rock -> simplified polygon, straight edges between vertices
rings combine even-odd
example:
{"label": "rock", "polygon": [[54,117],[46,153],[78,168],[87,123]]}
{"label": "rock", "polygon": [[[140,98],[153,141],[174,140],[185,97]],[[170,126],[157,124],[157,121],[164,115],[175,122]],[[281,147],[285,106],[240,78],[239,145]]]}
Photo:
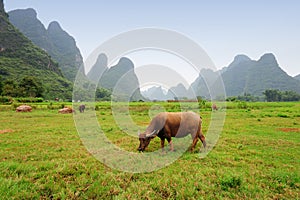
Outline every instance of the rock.
{"label": "rock", "polygon": [[65,107],[65,108],[59,110],[58,113],[65,114],[71,113],[75,112],[75,110],[69,107]]}
{"label": "rock", "polygon": [[16,108],[16,112],[31,112],[32,111],[32,107],[27,105],[22,105]]}

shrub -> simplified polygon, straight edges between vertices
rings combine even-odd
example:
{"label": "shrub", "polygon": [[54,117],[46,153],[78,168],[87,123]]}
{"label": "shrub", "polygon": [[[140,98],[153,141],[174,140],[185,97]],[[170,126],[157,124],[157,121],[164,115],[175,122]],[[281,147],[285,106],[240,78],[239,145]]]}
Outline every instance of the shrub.
{"label": "shrub", "polygon": [[13,103],[11,106],[13,111],[14,110],[17,108],[17,107],[21,105],[22,104]]}
{"label": "shrub", "polygon": [[276,116],[284,118],[288,118],[288,116],[289,115],[280,113]]}
{"label": "shrub", "polygon": [[23,103],[36,103],[43,102],[44,100],[44,99],[40,97],[36,98],[30,97],[22,97],[18,98],[14,98],[15,103],[16,102]]}
{"label": "shrub", "polygon": [[3,104],[9,104],[13,102],[11,101],[13,101],[11,97],[4,96],[0,96],[0,103]]}
{"label": "shrub", "polygon": [[53,110],[54,109],[53,104],[51,101],[49,105],[47,105],[47,108]]}
{"label": "shrub", "polygon": [[230,177],[225,177],[221,179],[220,180],[220,185],[222,190],[228,191],[229,188],[236,188],[240,187],[242,183],[242,179],[240,177],[236,177],[228,176]]}
{"label": "shrub", "polygon": [[248,107],[247,103],[243,101],[242,101],[238,102],[237,108],[238,107],[240,109],[247,109]]}

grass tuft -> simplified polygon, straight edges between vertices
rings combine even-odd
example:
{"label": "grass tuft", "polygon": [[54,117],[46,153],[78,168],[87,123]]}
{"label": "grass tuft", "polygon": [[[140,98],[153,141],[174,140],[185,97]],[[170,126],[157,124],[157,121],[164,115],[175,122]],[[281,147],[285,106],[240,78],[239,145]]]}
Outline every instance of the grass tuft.
{"label": "grass tuft", "polygon": [[231,188],[235,188],[236,189],[240,187],[241,187],[242,183],[242,181],[241,177],[229,176],[225,176],[227,177],[224,177],[219,180],[219,184],[220,184],[222,190],[227,191]]}

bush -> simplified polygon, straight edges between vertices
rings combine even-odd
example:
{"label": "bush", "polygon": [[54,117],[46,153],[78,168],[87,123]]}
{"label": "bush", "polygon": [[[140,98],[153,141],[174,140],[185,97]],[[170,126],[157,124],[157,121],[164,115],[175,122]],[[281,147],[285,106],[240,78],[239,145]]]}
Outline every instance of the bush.
{"label": "bush", "polygon": [[13,99],[10,97],[4,96],[0,96],[0,103],[3,104],[8,104],[12,103]]}
{"label": "bush", "polygon": [[236,106],[240,109],[247,109],[248,107],[247,103],[245,101],[241,101],[237,103],[239,104]]}
{"label": "bush", "polygon": [[14,110],[21,105],[23,104],[12,103],[14,104],[11,105],[12,109],[13,110]]}
{"label": "bush", "polygon": [[14,98],[15,103],[16,102],[23,103],[39,103],[44,101],[44,99],[40,97],[36,98],[30,97],[23,97],[21,98]]}
{"label": "bush", "polygon": [[284,118],[288,118],[288,116],[289,115],[280,113],[276,116]]}
{"label": "bush", "polygon": [[49,105],[47,105],[48,110],[49,109],[52,110],[54,109],[53,103],[51,101]]}

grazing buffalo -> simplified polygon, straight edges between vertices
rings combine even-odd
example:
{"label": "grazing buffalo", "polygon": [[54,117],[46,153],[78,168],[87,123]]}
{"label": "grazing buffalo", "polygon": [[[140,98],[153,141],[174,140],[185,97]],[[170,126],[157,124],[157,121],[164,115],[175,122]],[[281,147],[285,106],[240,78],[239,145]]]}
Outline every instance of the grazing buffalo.
{"label": "grazing buffalo", "polygon": [[190,133],[193,139],[191,150],[192,152],[199,139],[202,141],[204,147],[206,147],[205,137],[202,132],[202,128],[201,126],[202,122],[201,117],[197,114],[193,112],[163,112],[155,116],[150,123],[145,132],[141,134],[139,132],[139,138],[140,144],[137,151],[144,151],[149,144],[152,139],[157,136],[161,139],[161,147],[164,151],[164,143],[166,138],[170,146],[170,150],[172,151],[174,150],[171,137],[181,138],[179,137],[184,137]]}
{"label": "grazing buffalo", "polygon": [[218,108],[216,104],[213,104],[212,107],[213,112],[214,111],[218,110]]}
{"label": "grazing buffalo", "polygon": [[83,104],[82,103],[79,107],[80,114],[81,113],[83,113],[85,109],[85,105]]}

